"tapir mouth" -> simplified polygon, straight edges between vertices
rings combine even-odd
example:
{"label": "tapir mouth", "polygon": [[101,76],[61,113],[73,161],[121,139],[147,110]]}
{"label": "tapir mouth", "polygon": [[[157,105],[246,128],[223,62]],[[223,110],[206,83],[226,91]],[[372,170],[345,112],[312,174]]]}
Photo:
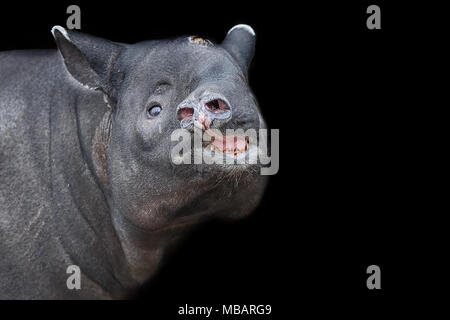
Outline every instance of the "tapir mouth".
{"label": "tapir mouth", "polygon": [[236,157],[245,153],[249,150],[250,146],[249,139],[247,136],[231,135],[223,135],[220,131],[210,129],[211,121],[210,117],[202,113],[200,113],[199,119],[194,120],[194,126],[202,130],[205,134],[209,136],[210,142],[203,143],[204,148],[208,148],[214,152],[221,152],[227,155]]}
{"label": "tapir mouth", "polygon": [[238,156],[245,153],[249,150],[250,146],[249,142],[249,138],[245,136],[241,136],[231,135],[223,136],[216,133],[210,129],[209,129],[204,132],[211,137],[211,142],[206,143],[205,148],[209,148],[212,151],[217,152],[221,152],[231,156]]}

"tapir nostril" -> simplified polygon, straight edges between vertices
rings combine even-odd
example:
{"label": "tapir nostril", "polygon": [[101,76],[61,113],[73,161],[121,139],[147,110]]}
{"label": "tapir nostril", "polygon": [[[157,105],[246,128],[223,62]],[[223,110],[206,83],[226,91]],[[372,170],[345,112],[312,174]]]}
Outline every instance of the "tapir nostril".
{"label": "tapir nostril", "polygon": [[177,115],[179,121],[183,123],[183,122],[185,123],[191,121],[193,116],[194,111],[193,108],[188,108],[188,107],[186,108],[182,108],[178,110]]}
{"label": "tapir nostril", "polygon": [[206,109],[216,114],[224,113],[225,111],[230,109],[226,102],[220,99],[215,99],[210,101],[205,104]]}

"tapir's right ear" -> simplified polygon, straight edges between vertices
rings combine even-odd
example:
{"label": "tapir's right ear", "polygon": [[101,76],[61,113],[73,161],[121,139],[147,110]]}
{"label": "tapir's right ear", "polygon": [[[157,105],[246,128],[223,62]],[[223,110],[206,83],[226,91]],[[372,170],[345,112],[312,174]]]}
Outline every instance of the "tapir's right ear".
{"label": "tapir's right ear", "polygon": [[112,68],[122,48],[119,44],[103,39],[87,35],[73,31],[68,31],[60,26],[55,26],[51,30],[68,71],[75,79],[83,85],[95,90],[100,89],[105,92],[109,96],[113,88],[110,79]]}

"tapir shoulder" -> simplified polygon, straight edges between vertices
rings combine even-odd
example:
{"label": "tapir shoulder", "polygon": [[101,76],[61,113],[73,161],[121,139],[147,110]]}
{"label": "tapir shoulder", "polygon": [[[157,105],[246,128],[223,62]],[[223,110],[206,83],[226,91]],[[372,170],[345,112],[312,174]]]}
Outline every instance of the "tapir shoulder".
{"label": "tapir shoulder", "polygon": [[37,211],[48,199],[48,194],[50,187],[50,160],[49,156],[50,144],[50,109],[51,101],[48,97],[50,92],[54,91],[54,83],[51,79],[51,74],[56,70],[55,65],[57,61],[55,52],[47,50],[33,50],[29,51],[18,51],[0,52],[0,212],[1,222],[22,220],[27,220],[27,215]]}

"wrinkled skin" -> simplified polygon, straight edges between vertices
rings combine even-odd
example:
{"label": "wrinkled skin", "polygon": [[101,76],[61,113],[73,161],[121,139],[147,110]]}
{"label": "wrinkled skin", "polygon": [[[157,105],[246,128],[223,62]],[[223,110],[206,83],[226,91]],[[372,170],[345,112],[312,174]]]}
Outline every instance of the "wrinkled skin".
{"label": "wrinkled skin", "polygon": [[[182,126],[178,112],[179,106],[190,102],[194,111],[192,121],[197,122],[206,92],[215,92],[228,101],[230,117],[224,120],[209,118],[208,125],[218,130],[264,128],[264,122],[247,82],[247,69],[253,55],[254,35],[248,27],[233,28],[220,46],[201,39],[184,37],[172,40],[143,42],[133,45],[120,44],[58,28],[52,30],[59,50],[0,52],[0,257],[0,299],[111,299],[131,297],[134,291],[154,274],[166,251],[196,225],[212,217],[235,219],[248,215],[260,200],[265,184],[258,165],[233,164],[229,165],[176,165],[171,161],[170,150],[176,142],[171,141],[171,133]],[[69,290],[66,285],[68,265],[78,265],[81,270],[81,290]],[[162,111],[154,117],[148,114],[149,106],[159,105]]]}

